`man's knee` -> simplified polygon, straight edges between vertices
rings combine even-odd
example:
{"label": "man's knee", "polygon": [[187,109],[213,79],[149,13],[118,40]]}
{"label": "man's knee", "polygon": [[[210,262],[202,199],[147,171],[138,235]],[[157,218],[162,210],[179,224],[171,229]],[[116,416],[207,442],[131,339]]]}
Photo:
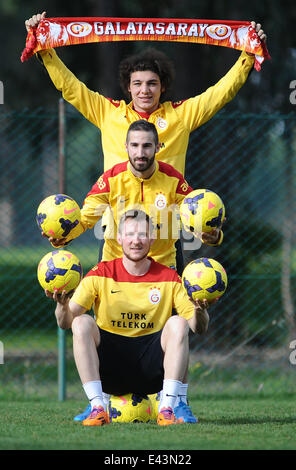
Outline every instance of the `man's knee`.
{"label": "man's knee", "polygon": [[98,330],[96,326],[95,320],[89,315],[85,314],[81,314],[83,315],[78,316],[73,319],[72,326],[72,331],[73,335],[78,336],[92,335],[96,329],[97,330]]}
{"label": "man's knee", "polygon": [[188,323],[186,319],[180,316],[176,315],[170,317],[168,321],[167,321],[163,331],[164,335],[168,338],[168,337],[173,338],[176,342],[179,341],[183,341],[185,337],[186,338],[188,337],[189,331],[189,327]]}

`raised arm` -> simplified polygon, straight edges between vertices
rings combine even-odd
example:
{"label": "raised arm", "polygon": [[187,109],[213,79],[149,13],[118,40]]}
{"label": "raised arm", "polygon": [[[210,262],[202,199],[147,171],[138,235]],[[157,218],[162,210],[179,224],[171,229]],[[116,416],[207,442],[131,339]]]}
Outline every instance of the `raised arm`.
{"label": "raised arm", "polygon": [[[233,99],[245,83],[253,67],[255,58],[254,54],[242,52],[235,64],[231,68],[216,84],[210,87],[202,93],[194,97],[185,100],[176,110],[187,129],[191,132],[205,123],[210,119],[229,102]],[[267,37],[260,23],[251,22],[261,41],[266,42]]]}
{"label": "raised arm", "polygon": [[[54,49],[48,49],[46,50],[42,50],[37,53],[37,56],[46,69],[55,87],[61,92],[64,99],[71,104],[88,120],[101,129],[102,120],[105,112],[105,107],[111,106],[109,101],[103,96],[97,92],[91,90],[72,73],[58,57]],[[38,26],[41,20],[46,19],[46,12],[35,14],[32,17],[25,21],[25,26],[27,31]]]}

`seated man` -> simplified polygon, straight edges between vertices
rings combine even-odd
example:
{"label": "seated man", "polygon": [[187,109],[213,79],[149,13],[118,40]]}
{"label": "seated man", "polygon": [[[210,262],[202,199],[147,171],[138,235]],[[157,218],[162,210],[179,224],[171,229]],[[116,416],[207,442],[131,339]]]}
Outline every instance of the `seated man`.
{"label": "seated man", "polygon": [[[153,242],[151,221],[144,211],[129,210],[120,218],[117,239],[122,248],[123,256],[110,261],[100,262],[83,279],[71,299],[64,291],[61,295],[44,292],[58,303],[55,312],[58,325],[64,329],[72,328],[74,356],[77,368],[83,387],[91,405],[91,413],[82,423],[86,426],[99,426],[109,423],[107,411],[102,392],[118,395],[133,393],[153,394],[163,389],[162,397],[160,402],[157,423],[162,426],[180,423],[173,411],[188,362],[189,352],[189,328],[195,333],[202,334],[207,330],[209,319],[206,301],[192,302],[187,296],[176,271],[157,262],[147,256]],[[93,307],[95,318],[85,313]],[[172,316],[173,307],[178,314]]]}

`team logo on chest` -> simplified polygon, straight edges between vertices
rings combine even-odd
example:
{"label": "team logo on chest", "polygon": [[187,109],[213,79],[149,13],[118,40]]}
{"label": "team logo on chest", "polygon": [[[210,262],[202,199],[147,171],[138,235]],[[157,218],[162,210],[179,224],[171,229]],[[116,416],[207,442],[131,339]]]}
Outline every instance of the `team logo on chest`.
{"label": "team logo on chest", "polygon": [[165,195],[161,192],[157,193],[156,192],[155,205],[158,210],[160,210],[164,209],[167,205],[167,200]]}
{"label": "team logo on chest", "polygon": [[161,298],[160,289],[155,287],[153,288],[151,288],[149,292],[149,298],[150,302],[154,305],[159,303]]}
{"label": "team logo on chest", "polygon": [[156,122],[157,127],[162,130],[166,129],[167,127],[167,121],[164,119],[160,117],[159,116]]}

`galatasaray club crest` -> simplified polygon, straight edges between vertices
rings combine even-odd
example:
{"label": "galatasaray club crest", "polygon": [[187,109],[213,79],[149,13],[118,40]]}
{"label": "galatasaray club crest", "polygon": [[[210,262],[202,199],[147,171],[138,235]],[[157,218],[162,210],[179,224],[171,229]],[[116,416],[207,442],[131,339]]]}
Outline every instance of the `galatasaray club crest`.
{"label": "galatasaray club crest", "polygon": [[67,30],[70,35],[77,37],[81,37],[88,36],[92,31],[92,25],[88,23],[84,22],[73,22],[67,25]]}
{"label": "galatasaray club crest", "polygon": [[165,195],[161,192],[156,194],[155,203],[156,208],[159,210],[163,210],[167,205],[167,200]]}
{"label": "galatasaray club crest", "polygon": [[212,39],[221,40],[228,38],[231,34],[232,33],[232,29],[230,26],[222,24],[215,24],[207,27],[206,30],[207,35]]}
{"label": "galatasaray club crest", "polygon": [[151,288],[149,294],[149,298],[150,302],[154,305],[159,303],[161,298],[160,291],[160,289],[155,287],[153,288]]}
{"label": "galatasaray club crest", "polygon": [[163,130],[167,128],[167,121],[164,119],[160,117],[159,116],[156,122],[157,127],[161,130]]}

